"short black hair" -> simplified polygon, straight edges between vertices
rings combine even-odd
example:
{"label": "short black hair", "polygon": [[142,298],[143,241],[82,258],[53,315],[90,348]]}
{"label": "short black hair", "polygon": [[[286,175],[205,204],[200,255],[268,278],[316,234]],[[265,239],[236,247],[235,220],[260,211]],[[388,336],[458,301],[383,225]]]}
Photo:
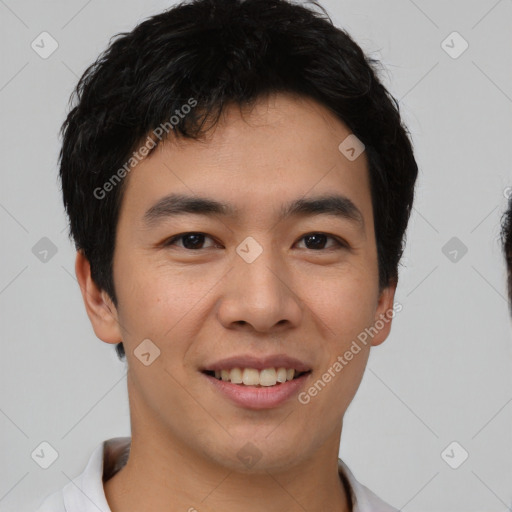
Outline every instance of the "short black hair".
{"label": "short black hair", "polygon": [[[364,145],[368,162],[378,258],[380,289],[398,281],[398,264],[402,255],[406,229],[411,212],[418,169],[409,134],[400,117],[398,101],[388,92],[378,78],[379,60],[368,57],[346,31],[334,26],[329,16],[317,1],[310,1],[308,7],[285,0],[192,0],[175,6],[142,22],[130,32],[118,34],[112,38],[108,47],[82,75],[70,100],[75,103],[62,126],[63,143],[59,159],[64,203],[70,222],[70,234],[90,263],[92,279],[117,304],[112,268],[117,220],[130,161],[135,151],[148,136],[156,143],[155,131],[165,126],[165,134],[199,140],[206,132],[205,121],[216,124],[224,108],[230,104],[246,106],[271,93],[287,92],[316,100],[341,120]],[[124,358],[124,346],[120,343],[115,347],[120,358]]]}
{"label": "short black hair", "polygon": [[508,206],[502,217],[501,236],[502,247],[505,258],[507,274],[507,285],[509,304],[509,309],[512,316],[512,195],[508,200]]}

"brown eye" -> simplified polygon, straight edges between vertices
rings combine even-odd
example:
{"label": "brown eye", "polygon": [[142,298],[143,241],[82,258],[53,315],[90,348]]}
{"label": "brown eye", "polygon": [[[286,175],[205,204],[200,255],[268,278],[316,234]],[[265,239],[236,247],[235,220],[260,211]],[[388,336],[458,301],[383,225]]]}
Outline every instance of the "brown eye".
{"label": "brown eye", "polygon": [[211,241],[212,238],[202,233],[191,232],[174,236],[165,242],[164,245],[166,247],[171,246],[175,246],[177,241],[182,241],[181,247],[188,250],[196,250],[203,249],[204,240],[209,237]]}
{"label": "brown eye", "polygon": [[[326,241],[329,239],[335,242],[334,248],[347,248],[347,244],[343,242],[336,237],[331,236],[323,233],[311,233],[303,236],[301,239],[306,241],[306,248],[313,250],[321,250],[325,249]],[[334,247],[328,247],[328,249]]]}
{"label": "brown eye", "polygon": [[[198,232],[189,232],[176,235],[167,240],[163,245],[166,247],[176,246],[187,250],[194,251],[210,248],[215,246],[215,241],[206,234]],[[304,236],[299,240],[305,241],[306,249],[318,251],[333,249],[340,249],[349,247],[347,243],[336,237],[323,233],[310,233]],[[203,247],[206,239],[211,239],[214,245]],[[331,245],[327,245],[330,239]]]}

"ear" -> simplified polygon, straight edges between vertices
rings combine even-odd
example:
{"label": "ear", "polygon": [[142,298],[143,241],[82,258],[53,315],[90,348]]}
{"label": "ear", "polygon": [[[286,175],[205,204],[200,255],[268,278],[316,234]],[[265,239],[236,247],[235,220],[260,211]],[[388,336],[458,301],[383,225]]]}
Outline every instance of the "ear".
{"label": "ear", "polygon": [[380,292],[374,320],[373,328],[377,331],[373,337],[371,343],[372,346],[377,346],[384,342],[390,333],[392,320],[396,313],[396,312],[393,306],[394,297],[397,285],[396,281],[392,282]]}
{"label": "ear", "polygon": [[117,310],[112,301],[106,292],[98,287],[91,277],[90,263],[83,253],[83,251],[78,251],[76,256],[75,267],[75,271],[82,295],[87,313],[95,333],[98,338],[107,343],[115,344],[122,341],[122,337],[120,327],[118,321],[118,315]]}

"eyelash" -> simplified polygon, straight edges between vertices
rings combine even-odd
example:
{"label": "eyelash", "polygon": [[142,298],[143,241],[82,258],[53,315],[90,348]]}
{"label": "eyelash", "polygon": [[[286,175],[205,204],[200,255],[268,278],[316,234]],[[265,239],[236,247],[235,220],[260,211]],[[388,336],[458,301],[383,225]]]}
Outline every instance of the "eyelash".
{"label": "eyelash", "polygon": [[[304,238],[315,235],[319,235],[326,236],[327,238],[332,240],[336,243],[337,247],[333,247],[325,249],[310,249],[311,251],[318,252],[326,251],[332,249],[338,250],[343,249],[349,249],[349,246],[346,242],[339,238],[329,234],[321,232],[311,232],[302,236],[299,240],[302,241]],[[186,232],[174,236],[166,240],[163,244],[164,247],[170,247],[174,245],[177,240],[182,239],[188,235],[200,235],[204,236],[213,240],[214,239],[205,233],[199,232]],[[184,250],[192,252],[197,252],[203,250],[203,248],[197,249],[189,249],[182,247]]]}

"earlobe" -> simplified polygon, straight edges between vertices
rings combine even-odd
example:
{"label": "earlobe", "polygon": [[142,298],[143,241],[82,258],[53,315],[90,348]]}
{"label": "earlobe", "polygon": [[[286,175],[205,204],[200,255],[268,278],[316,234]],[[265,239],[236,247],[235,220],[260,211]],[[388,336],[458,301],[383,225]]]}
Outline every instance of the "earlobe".
{"label": "earlobe", "polygon": [[372,339],[371,346],[377,346],[383,343],[389,335],[391,328],[392,320],[395,314],[394,307],[394,298],[397,285],[397,282],[392,282],[380,292],[373,326],[376,332]]}
{"label": "earlobe", "polygon": [[105,342],[114,344],[122,341],[122,337],[119,325],[117,310],[112,301],[106,292],[96,285],[91,276],[90,263],[83,253],[83,251],[77,251],[75,266],[75,271],[82,295],[85,307],[95,333],[98,338]]}

